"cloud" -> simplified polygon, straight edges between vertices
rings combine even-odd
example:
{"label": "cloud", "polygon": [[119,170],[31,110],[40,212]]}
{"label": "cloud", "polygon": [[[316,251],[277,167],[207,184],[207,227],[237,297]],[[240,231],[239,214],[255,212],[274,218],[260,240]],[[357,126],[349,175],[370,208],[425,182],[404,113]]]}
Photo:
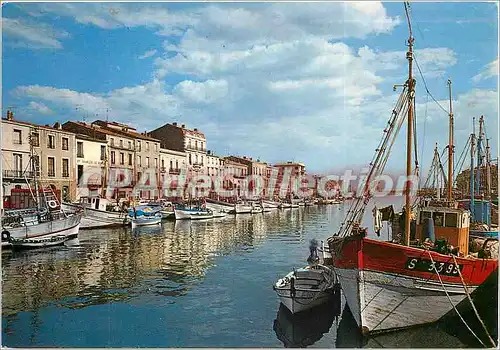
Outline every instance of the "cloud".
{"label": "cloud", "polygon": [[48,107],[42,103],[31,101],[28,106],[33,110],[34,110],[42,114],[48,115],[49,114],[53,114],[54,112]]}
{"label": "cloud", "polygon": [[149,50],[147,51],[142,55],[137,58],[141,59],[145,59],[153,56],[157,53],[157,50],[153,49],[154,50]]}
{"label": "cloud", "polygon": [[22,19],[6,18],[2,18],[2,29],[3,33],[7,39],[6,41],[12,46],[17,47],[21,47],[33,49],[62,49],[62,42],[58,39],[64,39],[70,36],[67,32],[55,29],[49,25],[43,23],[39,23]]}
{"label": "cloud", "polygon": [[499,63],[498,56],[495,60],[489,63],[485,66],[484,66],[482,71],[473,77],[472,80],[475,84],[481,81],[489,78],[498,76],[499,72]]}

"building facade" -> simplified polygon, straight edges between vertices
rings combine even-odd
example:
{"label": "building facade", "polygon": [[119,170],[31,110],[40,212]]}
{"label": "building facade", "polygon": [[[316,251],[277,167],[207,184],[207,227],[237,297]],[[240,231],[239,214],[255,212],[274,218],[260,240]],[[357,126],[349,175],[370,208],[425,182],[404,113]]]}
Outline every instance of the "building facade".
{"label": "building facade", "polygon": [[[286,196],[295,195],[298,187],[298,182],[296,181],[299,176],[305,175],[305,165],[302,163],[289,161],[285,163],[278,163],[273,165],[273,169],[277,169],[277,176],[275,189],[274,193],[275,195]],[[286,194],[284,190],[281,193],[281,189],[285,189],[286,189]]]}
{"label": "building facade", "polygon": [[2,161],[4,196],[11,196],[13,189],[27,189],[28,185],[25,178],[31,180],[35,174],[44,188],[49,186],[58,194],[62,200],[69,201],[74,200],[76,193],[76,184],[72,181],[74,177],[76,146],[74,134],[63,130],[58,122],[52,127],[48,125],[39,125],[15,120],[12,112],[8,110],[6,118],[2,120]]}
{"label": "building facade", "polygon": [[207,170],[207,165],[206,138],[204,134],[196,128],[192,129],[186,129],[185,124],[179,125],[175,122],[171,124],[166,124],[148,133],[148,135],[156,139],[160,140],[162,149],[163,148],[186,153],[187,161],[187,167],[189,174],[195,175],[198,174],[206,174]]}
{"label": "building facade", "polygon": [[77,201],[80,197],[95,196],[103,195],[105,175],[108,158],[108,150],[106,136],[104,135],[99,138],[87,136],[80,134],[76,134],[76,149],[77,155],[76,159],[77,175],[77,186],[76,197]]}

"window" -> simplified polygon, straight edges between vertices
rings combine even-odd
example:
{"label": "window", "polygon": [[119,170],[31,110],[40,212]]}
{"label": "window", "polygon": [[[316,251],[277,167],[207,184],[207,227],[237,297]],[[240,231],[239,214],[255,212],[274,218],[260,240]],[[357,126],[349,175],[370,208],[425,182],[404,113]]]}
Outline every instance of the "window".
{"label": "window", "polygon": [[123,148],[123,140],[120,139],[119,142],[120,148]]}
{"label": "window", "polygon": [[155,151],[158,151],[158,145],[159,144],[155,143]]}
{"label": "window", "polygon": [[33,156],[33,164],[36,174],[36,176],[40,176],[40,159],[38,155],[34,155],[36,156]]}
{"label": "window", "polygon": [[55,147],[55,136],[53,135],[48,135],[47,143],[47,147],[51,149],[54,149]]}
{"label": "window", "polygon": [[149,142],[146,142],[146,151],[149,151]]}
{"label": "window", "polygon": [[22,144],[22,134],[21,130],[15,129],[14,128],[13,139],[13,143],[16,144]]}
{"label": "window", "polygon": [[38,147],[39,145],[39,133],[37,133],[33,132],[31,135],[31,142],[34,147]]}
{"label": "window", "polygon": [[431,218],[432,215],[431,212],[427,211],[421,211],[420,218],[420,224],[424,225],[423,224],[425,223],[426,219]]}
{"label": "window", "polygon": [[77,174],[78,182],[80,182],[83,175],[84,169],[83,170],[83,165],[78,165],[77,168]]}
{"label": "window", "polygon": [[128,141],[128,148],[131,149],[132,149],[132,145],[131,141]]}
{"label": "window", "polygon": [[111,164],[115,164],[115,151],[111,151]]}
{"label": "window", "polygon": [[53,157],[48,157],[48,176],[51,177],[55,177],[55,158]]}
{"label": "window", "polygon": [[195,157],[195,164],[198,164],[198,154],[196,154]]}
{"label": "window", "polygon": [[144,158],[146,159],[146,167],[149,167],[150,166],[149,161],[149,157]]}
{"label": "window", "polygon": [[178,162],[176,159],[176,169],[179,169]]}
{"label": "window", "polygon": [[62,196],[64,201],[70,201],[69,194],[69,187],[67,186],[63,186],[62,189]]}
{"label": "window", "polygon": [[201,157],[201,165],[203,165],[204,161],[204,159],[202,155]]}
{"label": "window", "polygon": [[203,142],[201,142],[201,149],[203,152]]}
{"label": "window", "polygon": [[445,226],[448,227],[454,227],[454,228],[458,227],[458,214],[456,213],[446,213],[445,218]]}
{"label": "window", "polygon": [[437,227],[442,227],[444,223],[444,213],[440,212],[435,212],[433,213],[434,225]]}
{"label": "window", "polygon": [[192,162],[192,157],[190,153],[189,155],[189,163],[191,166]]}
{"label": "window", "polygon": [[128,156],[128,165],[131,166],[132,164],[132,154],[129,153]]}
{"label": "window", "polygon": [[137,174],[137,181],[140,181],[141,179],[142,174],[143,173],[139,172]]}
{"label": "window", "polygon": [[188,142],[188,148],[191,148],[191,139],[189,139]]}
{"label": "window", "polygon": [[139,140],[137,143],[137,150],[140,151],[141,151],[141,143]]}
{"label": "window", "polygon": [[16,174],[16,176],[21,176],[23,172],[22,158],[22,154],[13,154],[14,162],[14,170]]}
{"label": "window", "polygon": [[84,157],[83,146],[83,142],[77,142],[77,156],[78,158],[82,158]]}
{"label": "window", "polygon": [[100,160],[103,160],[103,162],[106,158],[106,146],[102,145],[101,146]]}
{"label": "window", "polygon": [[164,168],[165,166],[165,162],[163,158],[161,161],[161,167]]}
{"label": "window", "polygon": [[197,151],[198,147],[198,143],[199,142],[195,141],[195,148]]}
{"label": "window", "polygon": [[170,169],[173,169],[173,162],[171,159],[170,164]]}
{"label": "window", "polygon": [[114,138],[110,138],[110,145],[113,146],[114,146]]}
{"label": "window", "polygon": [[62,177],[69,177],[69,159],[64,158],[63,160],[62,158]]}
{"label": "window", "polygon": [[120,152],[120,165],[124,165],[124,153],[122,152]]}
{"label": "window", "polygon": [[154,165],[156,169],[158,166],[158,159],[156,158],[154,158]]}
{"label": "window", "polygon": [[141,156],[138,156],[137,159],[137,166],[141,167],[142,166],[141,161]]}
{"label": "window", "polygon": [[69,139],[65,137],[63,137],[62,140],[62,150],[69,150]]}

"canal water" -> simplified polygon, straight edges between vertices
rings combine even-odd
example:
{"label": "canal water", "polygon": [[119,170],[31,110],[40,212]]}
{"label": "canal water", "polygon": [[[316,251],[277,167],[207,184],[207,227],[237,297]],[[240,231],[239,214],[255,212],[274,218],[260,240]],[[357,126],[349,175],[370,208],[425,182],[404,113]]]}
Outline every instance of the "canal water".
{"label": "canal water", "polygon": [[67,246],[34,251],[2,253],[2,345],[10,347],[292,347],[464,347],[463,343],[435,325],[366,340],[361,339],[348,308],[343,307],[340,318],[333,318],[330,304],[303,316],[292,316],[280,303],[272,287],[276,280],[295,268],[305,265],[311,238],[325,241],[339,226],[345,214],[346,204],[283,210],[255,215],[240,215],[206,221],[164,222],[161,227],[133,231],[129,228],[80,231],[79,238]]}

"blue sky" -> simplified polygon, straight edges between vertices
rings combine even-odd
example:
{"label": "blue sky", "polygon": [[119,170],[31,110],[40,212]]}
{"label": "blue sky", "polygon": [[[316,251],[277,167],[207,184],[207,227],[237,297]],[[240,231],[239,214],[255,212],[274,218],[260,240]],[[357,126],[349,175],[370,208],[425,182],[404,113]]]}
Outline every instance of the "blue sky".
{"label": "blue sky", "polygon": [[[17,119],[51,124],[57,121],[106,118],[135,124],[140,131],[149,130],[167,122],[178,121],[192,128],[197,127],[206,133],[208,148],[223,156],[228,153],[257,157],[270,162],[289,160],[303,161],[312,172],[369,163],[397,96],[392,90],[393,84],[403,84],[408,73],[405,55],[408,32],[402,3],[360,3],[142,3],[11,3],[3,5],[3,107],[12,107]],[[485,115],[488,133],[492,140],[493,152],[497,153],[498,103],[498,9],[496,3],[412,3],[411,8],[416,55],[431,93],[447,108],[447,78],[452,79],[458,156],[470,131],[473,116]],[[446,144],[447,116],[426,94],[417,69],[417,113],[419,146],[425,148],[420,161],[427,165],[431,161],[433,143]],[[389,167],[403,169],[404,135],[400,135]]]}

